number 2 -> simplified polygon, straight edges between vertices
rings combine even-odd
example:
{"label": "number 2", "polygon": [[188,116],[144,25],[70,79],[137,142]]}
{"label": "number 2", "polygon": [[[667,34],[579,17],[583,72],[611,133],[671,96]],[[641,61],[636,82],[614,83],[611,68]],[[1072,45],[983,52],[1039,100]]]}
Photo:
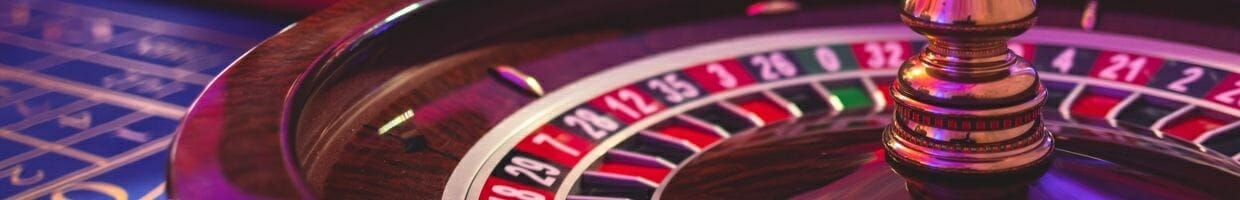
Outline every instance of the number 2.
{"label": "number 2", "polygon": [[1186,76],[1171,83],[1167,86],[1168,89],[1179,92],[1187,92],[1188,88],[1187,85],[1201,78],[1204,73],[1203,69],[1199,67],[1186,68],[1182,73]]}

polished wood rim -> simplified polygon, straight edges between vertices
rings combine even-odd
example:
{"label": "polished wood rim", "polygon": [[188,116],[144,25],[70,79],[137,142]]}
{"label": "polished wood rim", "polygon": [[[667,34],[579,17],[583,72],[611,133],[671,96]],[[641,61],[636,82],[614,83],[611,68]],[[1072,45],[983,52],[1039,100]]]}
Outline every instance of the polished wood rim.
{"label": "polished wood rim", "polygon": [[284,136],[287,98],[307,71],[334,49],[355,39],[364,31],[397,10],[417,1],[415,0],[346,0],[288,27],[251,50],[234,63],[205,89],[202,95],[190,109],[174,143],[169,180],[171,184],[170,191],[173,197],[313,197],[311,193],[300,179]]}

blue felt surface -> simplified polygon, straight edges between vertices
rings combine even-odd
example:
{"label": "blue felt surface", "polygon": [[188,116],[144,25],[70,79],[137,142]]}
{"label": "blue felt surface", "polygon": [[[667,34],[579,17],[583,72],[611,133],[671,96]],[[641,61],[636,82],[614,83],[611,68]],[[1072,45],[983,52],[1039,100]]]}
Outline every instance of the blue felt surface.
{"label": "blue felt surface", "polygon": [[[152,111],[153,106],[185,111],[210,80],[243,52],[293,21],[290,17],[271,18],[263,15],[156,0],[13,0],[0,2],[0,33],[8,36],[0,38],[0,73],[28,73],[20,79],[0,79],[0,146],[0,190],[0,199],[48,199],[57,194],[72,199],[109,199],[119,191],[133,199],[148,196],[164,200],[169,146],[183,115]],[[15,178],[21,183],[10,182],[11,174],[20,169]],[[120,188],[108,195],[101,188]]]}
{"label": "blue felt surface", "polygon": [[[38,177],[42,180],[51,180],[65,176],[76,171],[87,169],[91,164],[72,158],[58,154],[44,154],[19,164],[22,169],[22,173],[18,173],[24,178],[29,178]],[[5,185],[5,187],[0,187],[0,194],[14,194],[23,190],[41,186],[41,184],[35,183],[27,185]],[[10,166],[9,169],[15,168],[18,166]]]}
{"label": "blue felt surface", "polygon": [[[70,147],[106,157],[112,157],[131,150],[145,143],[142,139],[149,141],[154,139],[159,138],[172,134],[175,130],[179,122],[175,120],[157,117],[151,117],[130,124],[121,129],[110,131],[101,135],[75,144]],[[122,134],[138,134],[142,137],[134,138],[127,138],[120,135]]]}
{"label": "blue felt surface", "polygon": [[19,47],[5,44],[0,44],[0,64],[10,65],[14,66],[21,65],[36,59],[41,58],[48,55],[48,54]]}

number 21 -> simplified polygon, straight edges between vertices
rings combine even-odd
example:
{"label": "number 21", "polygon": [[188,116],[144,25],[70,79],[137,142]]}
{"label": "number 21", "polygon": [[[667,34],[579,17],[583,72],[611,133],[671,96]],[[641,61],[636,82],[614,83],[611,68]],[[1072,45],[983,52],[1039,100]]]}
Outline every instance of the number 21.
{"label": "number 21", "polygon": [[1126,54],[1117,54],[1110,57],[1109,60],[1111,64],[1102,70],[1099,75],[1101,78],[1113,80],[1120,80],[1119,74],[1119,70],[1124,69],[1128,69],[1127,73],[1123,76],[1121,81],[1131,82],[1139,75],[1141,70],[1145,67],[1147,60],[1145,57],[1138,56],[1134,58]]}

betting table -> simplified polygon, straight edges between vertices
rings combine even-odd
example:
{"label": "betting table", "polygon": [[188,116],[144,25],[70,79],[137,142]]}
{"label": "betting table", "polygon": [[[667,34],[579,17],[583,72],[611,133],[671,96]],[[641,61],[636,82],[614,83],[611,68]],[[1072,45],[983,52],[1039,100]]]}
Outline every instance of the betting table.
{"label": "betting table", "polygon": [[110,196],[117,199],[165,199],[166,176],[170,145],[180,121],[205,85],[237,57],[290,22],[286,19],[261,18],[191,6],[143,1],[104,1],[19,0],[0,2],[0,64],[0,181],[0,197],[17,199],[48,198],[94,199]]}

